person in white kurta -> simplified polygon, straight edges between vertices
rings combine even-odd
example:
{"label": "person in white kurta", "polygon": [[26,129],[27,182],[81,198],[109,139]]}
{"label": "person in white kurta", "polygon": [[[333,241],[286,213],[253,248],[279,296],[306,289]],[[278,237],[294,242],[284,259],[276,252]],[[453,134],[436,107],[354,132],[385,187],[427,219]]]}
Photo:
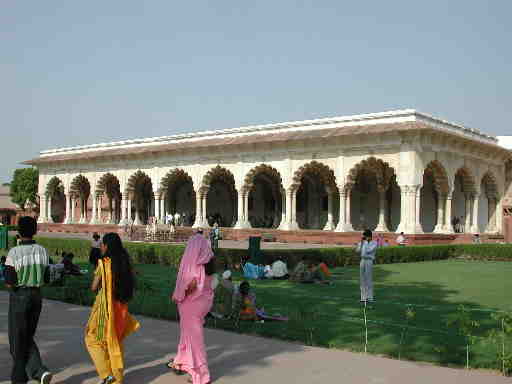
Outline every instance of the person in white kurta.
{"label": "person in white kurta", "polygon": [[275,279],[286,279],[288,276],[288,272],[286,263],[284,263],[281,259],[277,259],[272,265],[271,269],[272,273],[272,277]]}
{"label": "person in white kurta", "polygon": [[356,250],[361,255],[360,268],[360,280],[361,302],[374,302],[373,291],[373,284],[372,273],[373,265],[378,247],[377,242],[372,240],[372,232],[369,230],[365,230],[362,239],[358,244]]}

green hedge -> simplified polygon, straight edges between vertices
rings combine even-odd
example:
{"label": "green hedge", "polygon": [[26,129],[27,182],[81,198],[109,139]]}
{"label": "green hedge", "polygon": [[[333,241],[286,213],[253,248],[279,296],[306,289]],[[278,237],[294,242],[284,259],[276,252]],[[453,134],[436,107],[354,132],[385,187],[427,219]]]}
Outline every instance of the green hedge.
{"label": "green hedge", "polygon": [[489,260],[512,261],[512,244],[494,244],[487,243],[483,244],[463,244],[454,246],[454,257],[464,257],[472,259],[485,260]]}
{"label": "green hedge", "polygon": [[[481,244],[477,245],[438,245],[426,246],[388,247],[379,249],[376,262],[382,264],[440,260],[457,257],[484,260],[512,260],[512,244]],[[358,265],[360,258],[352,248],[337,247],[294,250],[262,250],[266,263],[271,263],[280,257],[286,260],[289,267],[293,267],[300,259],[313,260],[324,260],[330,267],[353,265]],[[184,249],[183,245],[125,242],[125,246],[135,263],[178,266]],[[90,247],[90,240],[54,238],[44,238],[40,237],[36,240],[49,250],[50,256],[63,251],[74,253],[76,259],[84,261],[88,260]],[[241,262],[242,258],[247,257],[247,250],[241,249],[222,249],[218,250],[217,255],[220,266],[226,264],[230,266]]]}

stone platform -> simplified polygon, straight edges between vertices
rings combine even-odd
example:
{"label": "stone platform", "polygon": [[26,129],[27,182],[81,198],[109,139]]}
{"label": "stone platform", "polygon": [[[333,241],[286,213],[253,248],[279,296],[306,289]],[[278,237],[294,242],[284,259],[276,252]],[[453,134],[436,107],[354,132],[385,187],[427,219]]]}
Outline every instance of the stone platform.
{"label": "stone platform", "polygon": [[[263,236],[263,241],[268,240],[281,243],[293,243],[343,245],[351,245],[360,240],[361,232],[348,232],[344,233],[318,230],[307,230],[285,231],[273,229],[263,229],[259,228],[245,229],[221,228],[223,240],[246,240],[252,236]],[[145,237],[145,226],[134,226],[131,234],[126,232],[124,226],[109,225],[66,224],[39,224],[39,232],[52,232],[85,234],[114,232],[119,233],[125,240],[138,240],[143,241]],[[418,234],[414,235],[406,235],[410,244],[420,245],[443,244],[467,244],[472,242],[472,234]],[[177,227],[176,232],[170,241],[175,242],[183,242],[195,231],[191,227]],[[481,235],[483,242],[504,242],[504,237],[500,235]],[[389,240],[390,244],[394,246],[397,233],[383,232],[383,237]]]}

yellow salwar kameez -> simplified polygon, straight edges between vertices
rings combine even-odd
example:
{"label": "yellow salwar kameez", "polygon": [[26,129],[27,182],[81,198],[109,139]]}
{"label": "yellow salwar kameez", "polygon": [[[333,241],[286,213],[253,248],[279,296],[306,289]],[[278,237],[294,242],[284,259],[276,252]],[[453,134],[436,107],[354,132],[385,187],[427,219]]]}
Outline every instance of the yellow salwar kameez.
{"label": "yellow salwar kameez", "polygon": [[104,379],[109,376],[114,376],[117,383],[121,384],[123,380],[124,365],[123,356],[123,347],[122,343],[125,337],[138,329],[140,325],[128,312],[128,308],[127,304],[116,301],[113,294],[113,285],[111,267],[111,261],[108,257],[99,260],[95,275],[101,277],[101,287],[99,290],[88,321],[85,332],[85,343],[89,353],[94,363],[100,378]]}

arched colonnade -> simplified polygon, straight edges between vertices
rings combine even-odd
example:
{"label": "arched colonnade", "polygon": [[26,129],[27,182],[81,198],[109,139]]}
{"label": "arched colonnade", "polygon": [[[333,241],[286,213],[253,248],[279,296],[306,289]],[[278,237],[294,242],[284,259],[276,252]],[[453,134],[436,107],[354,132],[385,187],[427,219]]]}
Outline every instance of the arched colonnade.
{"label": "arched colonnade", "polygon": [[422,185],[399,185],[395,169],[385,162],[372,156],[361,161],[349,170],[343,182],[337,180],[333,170],[326,164],[313,160],[296,169],[289,183],[285,185],[280,171],[268,164],[259,164],[246,173],[239,188],[235,176],[228,168],[219,165],[212,168],[197,182],[183,169],[177,168],[170,171],[160,180],[155,180],[142,171],[136,171],[129,177],[123,191],[119,178],[110,172],[102,175],[92,188],[90,179],[80,174],[72,178],[67,191],[62,180],[55,176],[48,181],[41,202],[40,222],[55,222],[89,224],[123,224],[131,222],[137,225],[144,224],[153,216],[163,223],[166,216],[179,214],[181,224],[198,227],[211,226],[216,222],[223,227],[248,228],[275,228],[284,230],[319,229],[346,232],[368,228],[384,232],[393,231],[415,233],[450,233],[454,231],[473,232],[497,232],[497,209],[499,198],[497,183],[493,173],[488,172],[478,181],[467,167],[459,168],[451,178],[440,161],[432,161],[423,169]]}

